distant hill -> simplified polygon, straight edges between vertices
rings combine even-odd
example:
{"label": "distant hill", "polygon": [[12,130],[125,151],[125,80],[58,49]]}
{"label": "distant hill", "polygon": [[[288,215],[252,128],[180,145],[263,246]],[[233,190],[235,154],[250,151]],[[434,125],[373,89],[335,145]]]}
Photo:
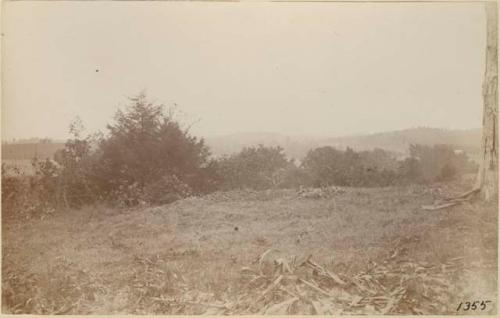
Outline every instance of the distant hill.
{"label": "distant hill", "polygon": [[[481,129],[459,130],[451,130],[432,128],[415,128],[404,130],[363,135],[337,137],[300,135],[292,136],[275,133],[242,133],[209,137],[205,139],[213,154],[217,156],[239,152],[243,147],[254,146],[261,144],[267,146],[280,146],[284,148],[286,154],[291,158],[302,159],[309,150],[322,146],[331,146],[341,149],[348,147],[358,150],[370,150],[374,148],[381,148],[395,153],[399,155],[405,155],[410,144],[421,144],[425,145],[444,144],[452,145],[458,149],[464,150],[473,157],[479,150],[481,134]],[[58,141],[50,142],[42,140],[36,142],[15,142],[2,144],[2,160],[20,160],[31,159],[36,155],[40,158],[52,157],[55,152],[64,147],[64,142]]]}
{"label": "distant hill", "polygon": [[358,135],[338,137],[310,136],[290,136],[274,133],[243,133],[205,138],[212,151],[215,156],[234,153],[240,151],[243,147],[261,144],[267,146],[280,146],[284,148],[286,154],[290,157],[300,159],[304,157],[310,149],[322,146],[332,146],[340,149],[344,149],[349,146],[355,150],[370,150],[376,148],[381,148],[402,155],[407,154],[408,150],[410,144],[432,145],[437,144],[448,144],[465,151],[470,154],[474,154],[479,151],[481,134],[481,129],[457,130],[450,130],[434,128],[416,128],[404,130],[363,135]]}
{"label": "distant hill", "polygon": [[471,152],[479,152],[481,136],[481,129],[459,130],[450,130],[434,128],[415,128],[397,131],[377,133],[368,135],[340,137],[336,138],[329,138],[322,140],[322,144],[334,146],[341,148],[350,147],[359,150],[368,150],[376,147],[399,153],[406,153],[410,144],[432,145],[439,144],[446,144],[454,146],[458,149],[465,150]]}

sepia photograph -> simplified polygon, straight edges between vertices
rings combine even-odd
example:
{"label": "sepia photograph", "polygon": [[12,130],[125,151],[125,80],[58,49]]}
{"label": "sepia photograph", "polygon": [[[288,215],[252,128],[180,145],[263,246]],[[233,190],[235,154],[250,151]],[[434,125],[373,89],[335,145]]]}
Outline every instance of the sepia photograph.
{"label": "sepia photograph", "polygon": [[324,316],[361,315],[498,315],[498,6],[496,1],[285,1],[281,2],[173,1],[8,1],[1,2],[1,313],[11,315],[319,315]]}

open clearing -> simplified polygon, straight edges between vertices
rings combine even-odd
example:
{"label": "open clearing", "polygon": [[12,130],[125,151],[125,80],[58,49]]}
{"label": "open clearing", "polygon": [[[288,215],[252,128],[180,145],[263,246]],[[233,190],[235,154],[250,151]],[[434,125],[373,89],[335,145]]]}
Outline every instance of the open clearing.
{"label": "open clearing", "polygon": [[[390,313],[456,313],[460,301],[491,300],[492,304],[481,313],[495,314],[497,282],[497,208],[479,203],[467,203],[440,211],[423,211],[420,205],[432,203],[434,199],[461,192],[469,187],[468,182],[427,186],[368,189],[345,188],[342,192],[317,199],[301,198],[295,190],[251,191],[235,191],[185,199],[169,205],[151,208],[115,209],[98,206],[27,220],[4,220],[2,224],[3,260],[2,265],[3,313],[128,314],[270,313],[268,304],[279,301],[279,291],[268,291],[262,287],[253,291],[266,294],[260,300],[253,296],[249,282],[241,273],[242,266],[257,271],[267,264],[257,262],[260,255],[269,250],[283,258],[311,256],[314,261],[346,281],[383,263],[385,272],[413,264],[436,269],[436,284],[450,296],[444,303],[409,283],[405,285],[405,300],[419,305],[383,306]],[[299,284],[297,293],[309,291],[309,300],[299,295],[292,310],[290,305],[285,313],[320,313],[317,305],[325,296],[310,295],[315,287]],[[372,304],[360,305],[363,297],[352,297],[347,304],[323,313],[381,313],[374,295]],[[226,305],[241,302],[249,294],[255,302],[252,306],[236,305],[229,311]],[[448,268],[451,259],[454,270]]]}

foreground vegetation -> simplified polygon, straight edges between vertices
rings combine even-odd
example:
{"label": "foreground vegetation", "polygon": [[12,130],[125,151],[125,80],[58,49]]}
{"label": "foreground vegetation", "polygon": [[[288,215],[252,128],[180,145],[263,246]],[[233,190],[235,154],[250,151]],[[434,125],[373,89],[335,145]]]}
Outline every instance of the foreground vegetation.
{"label": "foreground vegetation", "polygon": [[2,165],[2,197],[4,217],[40,216],[58,209],[78,208],[89,204],[104,203],[116,206],[161,205],[194,195],[200,195],[222,190],[247,189],[285,189],[307,187],[351,186],[356,187],[373,187],[416,184],[428,184],[456,179],[464,174],[476,171],[477,167],[464,152],[457,152],[451,146],[443,145],[428,146],[410,145],[409,157],[404,160],[397,160],[391,153],[381,149],[357,152],[352,149],[339,150],[329,146],[312,149],[301,162],[286,157],[282,148],[258,146],[245,148],[238,153],[214,159],[203,139],[191,135],[188,127],[176,120],[174,110],[150,103],[143,94],[131,99],[128,109],[117,111],[113,121],[108,125],[106,133],[85,134],[81,121],[74,121],[70,127],[71,139],[67,140],[64,148],[57,151],[52,159],[40,160],[36,158],[32,163],[34,175],[23,174],[21,170]]}
{"label": "foreground vegetation", "polygon": [[[320,196],[306,197],[293,190],[236,190],[183,199],[171,204],[157,207],[110,208],[100,205],[54,212],[51,216],[26,220],[13,219],[2,222],[2,304],[4,313],[59,314],[249,314],[258,313],[327,314],[332,313],[455,314],[458,304],[464,300],[496,300],[497,246],[497,206],[471,202],[439,212],[422,211],[420,206],[441,197],[461,192],[470,187],[471,180],[425,186],[415,185],[381,188],[334,188]],[[483,313],[493,314],[495,305],[490,305]],[[330,274],[344,282],[340,285]]]}

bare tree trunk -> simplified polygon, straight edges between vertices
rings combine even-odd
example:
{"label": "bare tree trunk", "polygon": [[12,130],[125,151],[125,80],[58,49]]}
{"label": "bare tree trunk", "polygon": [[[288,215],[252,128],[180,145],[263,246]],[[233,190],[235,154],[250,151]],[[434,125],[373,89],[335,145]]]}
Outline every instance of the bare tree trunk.
{"label": "bare tree trunk", "polygon": [[497,151],[498,147],[497,126],[498,92],[497,93],[498,77],[498,61],[497,56],[498,44],[498,27],[497,2],[486,2],[487,29],[486,46],[486,68],[483,86],[483,119],[481,164],[477,176],[475,188],[479,190],[482,198],[487,201],[497,199],[498,195],[498,164]]}
{"label": "bare tree trunk", "polygon": [[436,204],[421,206],[425,210],[438,210],[451,207],[474,198],[480,198],[485,201],[494,201],[498,200],[498,162],[497,151],[498,147],[497,124],[498,94],[498,57],[497,53],[498,47],[498,10],[496,2],[486,2],[487,31],[486,42],[486,67],[482,90],[483,100],[483,120],[481,150],[481,161],[475,184],[472,190],[466,192],[458,196],[447,198]]}

